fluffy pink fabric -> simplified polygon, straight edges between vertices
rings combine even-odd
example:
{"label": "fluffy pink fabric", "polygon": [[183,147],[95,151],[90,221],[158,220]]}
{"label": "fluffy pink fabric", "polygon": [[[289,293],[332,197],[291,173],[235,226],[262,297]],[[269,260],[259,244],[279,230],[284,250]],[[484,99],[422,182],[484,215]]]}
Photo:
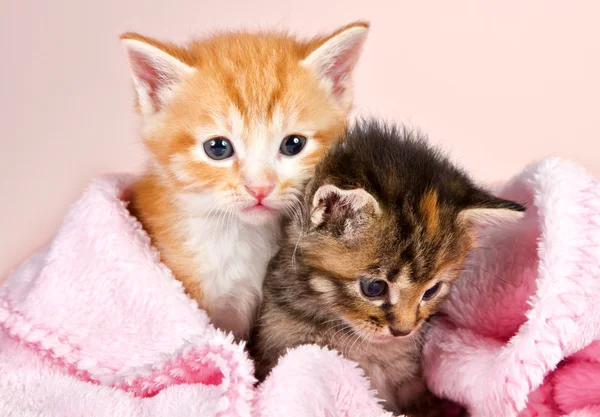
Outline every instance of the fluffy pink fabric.
{"label": "fluffy pink fabric", "polygon": [[[191,301],[152,248],[147,235],[125,209],[130,176],[112,176],[93,182],[82,198],[73,206],[52,243],[17,269],[0,289],[0,416],[74,416],[149,417],[153,416],[364,417],[386,416],[359,368],[335,353],[312,345],[291,349],[261,386],[254,389],[253,367],[242,347],[211,326],[206,315]],[[441,317],[434,321],[425,349],[426,374],[432,391],[466,406],[473,417],[600,416],[600,185],[578,167],[552,158],[529,168],[505,186],[499,194],[530,205],[524,221],[483,234],[480,249],[475,250]]]}
{"label": "fluffy pink fabric", "polygon": [[487,232],[481,239],[481,247],[473,252],[464,273],[444,307],[443,316],[433,322],[425,350],[426,375],[431,389],[436,393],[466,406],[472,417],[558,416],[585,417],[600,416],[600,290],[600,187],[597,181],[577,166],[554,158],[530,167],[500,190],[499,195],[528,204],[528,210],[524,220],[510,227]]}
{"label": "fluffy pink fabric", "polygon": [[73,206],[51,244],[14,271],[0,291],[0,416],[125,416],[129,417],[226,416],[297,417],[314,416],[381,416],[385,415],[357,366],[333,352],[313,347],[303,347],[290,351],[261,389],[254,389],[253,367],[244,350],[229,337],[211,326],[207,317],[188,297],[152,248],[148,237],[126,209],[127,189],[133,178],[126,176],[112,176],[92,183],[82,198]]}

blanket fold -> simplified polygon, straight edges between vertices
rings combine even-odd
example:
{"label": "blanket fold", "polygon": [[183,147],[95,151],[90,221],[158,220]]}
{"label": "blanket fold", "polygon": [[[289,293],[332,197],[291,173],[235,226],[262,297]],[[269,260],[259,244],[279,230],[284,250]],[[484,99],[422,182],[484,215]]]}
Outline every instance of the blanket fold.
{"label": "blanket fold", "polygon": [[[387,417],[361,369],[335,352],[314,346],[304,346],[288,351],[264,383],[254,387],[253,366],[242,345],[212,326],[206,314],[191,300],[152,247],[149,237],[127,210],[128,191],[134,176],[112,175],[94,181],[67,214],[52,242],[16,269],[0,289],[0,416],[100,416],[167,417],[175,416],[338,417]],[[499,190],[500,195],[529,205],[525,219],[517,224],[483,234],[479,248],[474,250],[441,315],[432,321],[424,352],[426,376],[432,392],[466,406],[473,417],[600,416],[600,188],[597,181],[573,164],[552,158],[530,167]]]}
{"label": "blanket fold", "polygon": [[[575,165],[554,158],[530,167],[503,187],[498,194],[503,197],[526,203],[529,208],[523,221],[507,229],[491,231],[483,236],[479,248],[473,251],[453,293],[443,307],[443,316],[433,322],[424,353],[427,378],[433,392],[465,405],[473,417],[560,416],[572,413],[578,416],[598,416],[596,407],[600,406],[600,373],[593,375],[591,369],[598,369],[600,355],[593,342],[600,339],[600,187],[597,181]],[[584,383],[574,390],[576,380]]]}
{"label": "blanket fold", "polygon": [[[128,189],[135,177],[124,175],[111,175],[93,182],[70,210],[52,242],[15,270],[0,290],[0,386],[0,415],[5,416],[231,416],[310,416],[313,410],[328,410],[326,415],[341,416],[386,415],[356,365],[331,352],[319,349],[291,351],[270,383],[283,390],[288,384],[290,395],[280,398],[265,390],[257,392],[254,387],[253,366],[241,344],[234,343],[233,338],[214,328],[206,315],[186,294],[150,244],[150,239],[126,208]],[[322,395],[321,401],[307,403],[303,395],[292,393],[298,376]],[[298,365],[321,364],[326,357],[331,373],[326,376],[306,374]],[[335,393],[343,389],[348,390],[348,398],[335,401]]]}

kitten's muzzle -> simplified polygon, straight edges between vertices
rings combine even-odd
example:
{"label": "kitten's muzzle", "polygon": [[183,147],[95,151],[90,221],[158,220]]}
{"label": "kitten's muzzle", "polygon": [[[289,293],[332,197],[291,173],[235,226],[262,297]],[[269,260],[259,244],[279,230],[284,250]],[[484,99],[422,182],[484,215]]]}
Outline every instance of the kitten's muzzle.
{"label": "kitten's muzzle", "polygon": [[411,334],[413,330],[413,328],[407,329],[393,326],[389,326],[389,330],[392,336],[397,337],[402,337],[407,336]]}

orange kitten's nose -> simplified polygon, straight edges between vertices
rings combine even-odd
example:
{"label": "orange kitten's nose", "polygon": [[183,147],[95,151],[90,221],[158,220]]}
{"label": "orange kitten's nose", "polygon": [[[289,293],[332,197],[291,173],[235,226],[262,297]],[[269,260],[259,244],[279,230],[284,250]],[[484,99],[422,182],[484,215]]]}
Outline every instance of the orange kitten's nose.
{"label": "orange kitten's nose", "polygon": [[389,329],[391,334],[395,337],[408,336],[412,331],[412,329],[406,329],[396,328],[392,326],[390,326]]}
{"label": "orange kitten's nose", "polygon": [[265,185],[260,185],[254,186],[244,185],[249,194],[258,200],[259,203],[271,193],[275,187],[274,184],[269,184]]}

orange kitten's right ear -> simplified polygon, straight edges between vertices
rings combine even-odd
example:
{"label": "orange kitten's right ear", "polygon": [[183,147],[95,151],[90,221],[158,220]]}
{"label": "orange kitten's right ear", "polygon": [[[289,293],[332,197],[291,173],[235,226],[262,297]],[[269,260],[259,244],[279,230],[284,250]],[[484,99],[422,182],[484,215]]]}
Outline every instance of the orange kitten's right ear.
{"label": "orange kitten's right ear", "polygon": [[320,43],[318,47],[314,50],[301,63],[314,71],[322,84],[345,110],[349,110],[352,104],[352,73],[358,61],[370,26],[364,22],[358,22],[340,29]]}
{"label": "orange kitten's right ear", "polygon": [[160,111],[166,101],[184,78],[193,73],[195,69],[189,66],[157,46],[157,42],[152,41],[135,34],[128,33],[121,36],[121,42],[124,49],[134,82],[140,110],[143,115],[149,115]]}

